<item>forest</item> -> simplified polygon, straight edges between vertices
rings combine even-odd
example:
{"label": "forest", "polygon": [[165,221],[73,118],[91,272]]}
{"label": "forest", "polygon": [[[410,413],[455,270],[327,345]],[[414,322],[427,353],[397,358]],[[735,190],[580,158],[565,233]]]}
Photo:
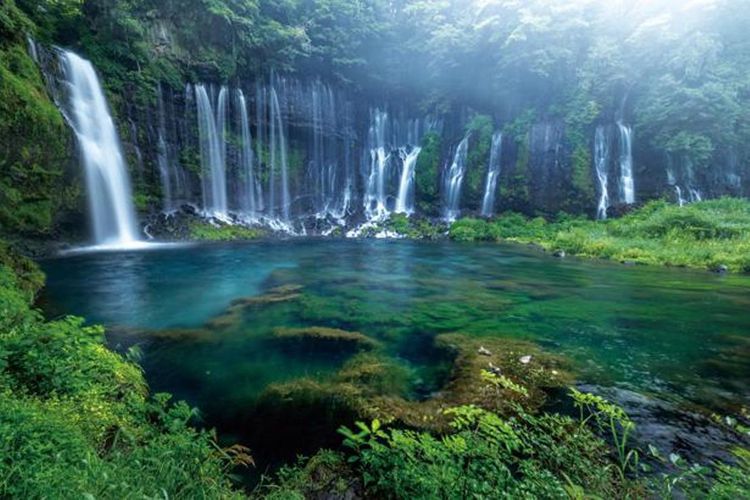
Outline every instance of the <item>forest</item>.
{"label": "forest", "polygon": [[750,199],[750,0],[615,0],[3,0],[0,6],[0,498],[742,498],[750,495]]}

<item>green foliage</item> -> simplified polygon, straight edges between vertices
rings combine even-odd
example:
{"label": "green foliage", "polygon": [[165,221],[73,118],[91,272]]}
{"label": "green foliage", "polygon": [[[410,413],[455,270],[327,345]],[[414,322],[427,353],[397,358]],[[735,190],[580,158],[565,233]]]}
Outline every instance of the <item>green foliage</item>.
{"label": "green foliage", "polygon": [[429,132],[422,138],[422,148],[415,167],[415,195],[421,213],[429,215],[436,215],[438,209],[440,192],[439,187],[439,174],[441,166],[440,162],[442,150],[442,140],[440,135],[434,132]]}
{"label": "green foliage", "polygon": [[628,440],[636,425],[621,408],[596,395],[583,393],[571,387],[571,395],[575,407],[579,409],[580,413],[581,426],[586,425],[589,421],[593,421],[600,433],[608,433],[616,450],[618,459],[618,472],[623,480],[630,471],[637,475],[639,471],[639,454],[637,450],[629,448]]}
{"label": "green foliage", "polygon": [[452,224],[449,234],[452,239],[459,241],[498,241],[503,240],[537,244],[549,251],[563,250],[571,254],[629,262],[715,269],[722,265],[735,272],[750,272],[750,202],[743,199],[723,198],[680,207],[660,201],[652,202],[622,218],[605,221],[592,221],[584,219],[564,219],[550,223],[540,218],[528,220],[518,214],[505,214],[491,221],[464,218]]}
{"label": "green foliage", "polygon": [[265,231],[261,229],[244,227],[239,225],[219,224],[214,224],[200,220],[192,220],[189,224],[190,239],[204,241],[221,241],[244,240],[256,239],[264,236]]}
{"label": "green foliage", "polygon": [[[131,498],[184,496],[190,498],[238,498],[225,473],[236,464],[248,464],[250,459],[245,450],[237,447],[227,450],[218,449],[213,433],[193,430],[189,425],[197,413],[184,403],[170,404],[168,394],[149,398],[140,368],[105,347],[102,327],[86,327],[81,319],[70,317],[48,323],[28,305],[32,294],[18,288],[16,279],[3,258],[0,262],[0,458],[0,496],[10,498],[79,497]],[[32,281],[28,269],[23,280],[30,289]]]}
{"label": "green foliage", "polygon": [[59,112],[46,93],[40,72],[27,52],[26,42],[22,32],[31,30],[31,23],[15,6],[13,0],[0,4],[0,231],[30,234],[50,234],[55,216],[60,209],[75,203],[77,196],[77,189],[66,187],[64,169],[69,159],[68,145],[70,137]]}
{"label": "green foliage", "polygon": [[604,443],[587,430],[579,428],[568,418],[555,415],[533,417],[522,412],[514,419],[504,420],[497,415],[473,406],[465,406],[445,410],[451,419],[453,431],[442,436],[400,429],[383,430],[378,420],[369,426],[358,422],[356,431],[344,427],[340,431],[345,437],[344,444],[353,451],[349,461],[356,464],[366,490],[375,496],[393,498],[463,498],[495,496],[499,494],[508,498],[567,498],[566,491],[569,484],[585,485],[586,491],[593,495],[622,494],[626,490],[635,491],[636,485],[612,475],[608,466]]}
{"label": "green foliage", "polygon": [[481,206],[484,190],[484,184],[487,174],[493,131],[493,123],[491,117],[486,115],[475,115],[466,126],[466,132],[470,137],[470,143],[467,158],[465,185],[462,204],[472,209],[478,210]]}

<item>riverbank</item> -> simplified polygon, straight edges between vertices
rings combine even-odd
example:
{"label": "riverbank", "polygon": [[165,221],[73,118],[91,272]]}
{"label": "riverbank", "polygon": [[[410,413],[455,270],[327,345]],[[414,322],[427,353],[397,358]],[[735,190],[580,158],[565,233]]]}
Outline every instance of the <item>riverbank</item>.
{"label": "riverbank", "polygon": [[606,259],[629,264],[644,264],[694,268],[745,273],[750,272],[750,200],[735,198],[724,198],[686,205],[682,207],[664,202],[652,202],[618,219],[602,221],[563,217],[551,222],[541,218],[529,219],[517,214],[508,214],[492,219],[461,219],[450,226],[449,236],[456,241],[507,241],[535,245],[561,256],[567,254],[590,258]]}

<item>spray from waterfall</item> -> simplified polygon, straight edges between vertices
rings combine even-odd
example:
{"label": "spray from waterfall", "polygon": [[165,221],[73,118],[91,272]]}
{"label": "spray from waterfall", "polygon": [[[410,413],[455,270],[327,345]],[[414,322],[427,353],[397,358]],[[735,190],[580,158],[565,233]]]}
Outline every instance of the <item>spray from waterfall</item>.
{"label": "spray from waterfall", "polygon": [[90,62],[69,51],[62,51],[61,60],[68,89],[69,102],[66,112],[75,133],[82,162],[85,169],[89,205],[95,241],[97,245],[119,248],[133,247],[139,240],[130,181],[113,119],[110,114],[105,96],[95,71]]}
{"label": "spray from waterfall", "polygon": [[502,157],[502,132],[497,132],[492,136],[492,141],[489,161],[482,206],[482,215],[485,217],[491,217],[494,213],[497,185],[498,180],[500,173]]}

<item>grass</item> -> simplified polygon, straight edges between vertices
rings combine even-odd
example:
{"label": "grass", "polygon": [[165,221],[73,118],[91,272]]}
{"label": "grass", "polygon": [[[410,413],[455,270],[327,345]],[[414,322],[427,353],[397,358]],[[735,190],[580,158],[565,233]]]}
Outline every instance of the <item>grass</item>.
{"label": "grass", "polygon": [[227,224],[217,225],[201,220],[192,220],[189,224],[190,239],[204,241],[235,241],[256,239],[265,236],[266,232],[261,229]]}
{"label": "grass", "polygon": [[723,266],[733,272],[750,272],[750,201],[744,199],[722,198],[679,207],[662,201],[655,201],[621,218],[604,221],[593,221],[584,219],[561,217],[556,221],[548,222],[541,218],[529,219],[517,214],[506,214],[492,220],[464,219],[455,222],[450,229],[450,237],[457,241],[508,241],[538,245],[549,251],[564,251],[573,255],[644,264],[700,268],[716,270]]}

